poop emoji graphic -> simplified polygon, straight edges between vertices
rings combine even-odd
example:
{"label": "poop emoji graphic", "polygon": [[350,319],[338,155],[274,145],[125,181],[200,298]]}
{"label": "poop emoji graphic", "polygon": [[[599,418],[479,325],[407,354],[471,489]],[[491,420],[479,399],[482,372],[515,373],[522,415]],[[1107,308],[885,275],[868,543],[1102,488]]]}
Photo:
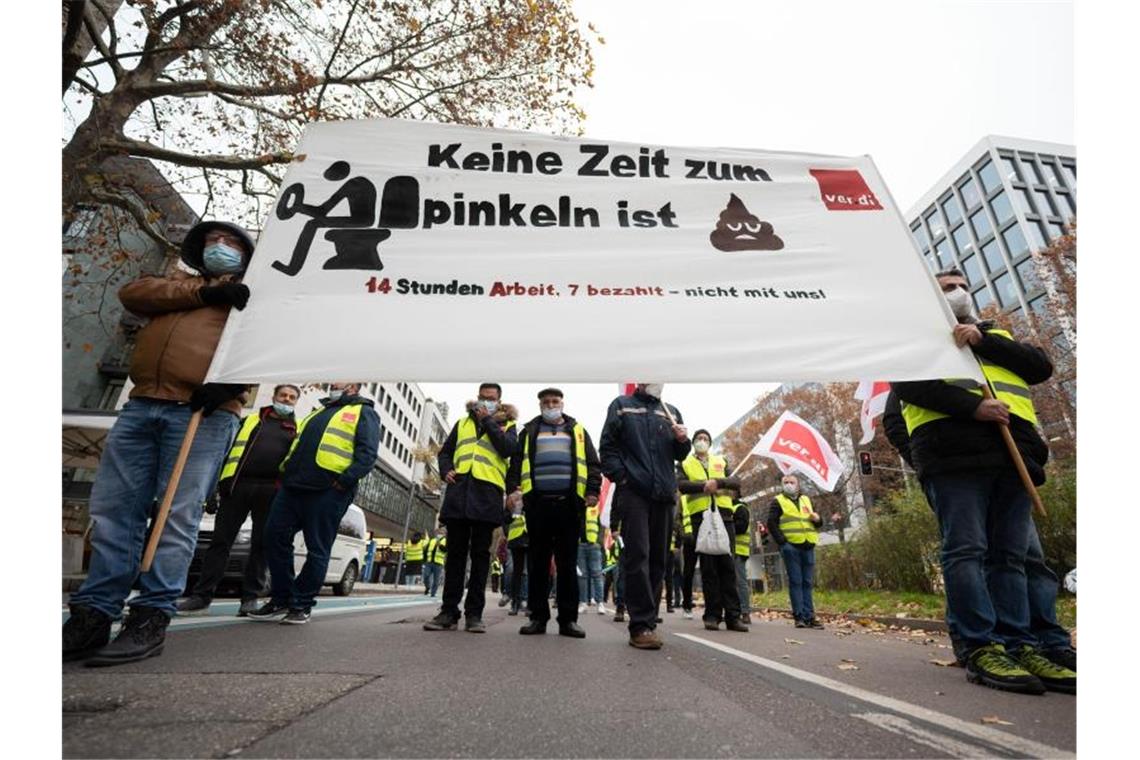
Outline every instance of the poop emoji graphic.
{"label": "poop emoji graphic", "polygon": [[747,209],[743,203],[735,194],[731,194],[730,199],[724,211],[720,215],[715,229],[710,235],[710,243],[719,250],[728,252],[748,250],[781,250],[784,246],[783,241],[775,234],[772,224],[760,220]]}

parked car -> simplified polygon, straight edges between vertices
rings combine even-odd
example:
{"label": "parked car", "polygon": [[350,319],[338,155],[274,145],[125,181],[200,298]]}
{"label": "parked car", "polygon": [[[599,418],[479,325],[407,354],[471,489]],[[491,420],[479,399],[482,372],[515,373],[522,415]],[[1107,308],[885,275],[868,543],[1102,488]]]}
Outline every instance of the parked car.
{"label": "parked car", "polygon": [[[351,503],[338,528],[337,535],[332,547],[325,583],[338,596],[350,595],[361,573],[367,544],[367,529],[362,509]],[[223,578],[216,592],[216,596],[239,596],[243,576],[248,559],[253,522],[248,517],[240,529],[230,553]],[[200,574],[203,558],[213,536],[215,515],[204,513],[199,528],[197,543],[189,571],[186,588],[192,589]],[[307,555],[302,533],[298,532],[294,542],[294,570],[299,573]]]}

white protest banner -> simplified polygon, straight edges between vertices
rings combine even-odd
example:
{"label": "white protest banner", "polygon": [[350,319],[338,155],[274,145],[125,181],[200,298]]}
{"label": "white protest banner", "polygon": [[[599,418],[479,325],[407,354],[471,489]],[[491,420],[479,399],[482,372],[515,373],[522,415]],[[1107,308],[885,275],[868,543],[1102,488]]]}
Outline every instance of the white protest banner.
{"label": "white protest banner", "polygon": [[750,453],[771,458],[776,461],[783,473],[787,474],[788,468],[793,468],[803,473],[824,491],[832,491],[843,472],[843,464],[826,440],[807,422],[790,411],[784,411]]}
{"label": "white protest banner", "polygon": [[244,279],[252,294],[246,309],[231,314],[207,379],[221,382],[400,380],[430,381],[611,382],[616,378],[669,381],[843,381],[872,376],[905,379],[982,376],[968,351],[954,347],[948,310],[870,158],[634,144],[397,120],[315,123],[306,129]]}

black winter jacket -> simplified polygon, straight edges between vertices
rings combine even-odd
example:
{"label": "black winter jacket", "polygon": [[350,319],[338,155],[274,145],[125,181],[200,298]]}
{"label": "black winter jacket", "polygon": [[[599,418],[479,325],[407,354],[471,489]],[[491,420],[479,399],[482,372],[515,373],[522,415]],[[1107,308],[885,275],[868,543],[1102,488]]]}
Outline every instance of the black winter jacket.
{"label": "black winter jacket", "polygon": [[[510,494],[521,487],[521,471],[524,447],[526,448],[532,472],[534,472],[534,462],[537,451],[536,438],[543,422],[540,414],[525,424],[519,435],[518,454],[512,458],[506,481],[506,492]],[[585,436],[585,457],[587,469],[587,481],[585,491],[586,496],[599,496],[602,478],[599,458],[589,433],[583,429]],[[576,483],[576,475],[572,475],[570,489],[567,494],[577,502],[580,509],[585,509],[585,502],[577,498]],[[529,508],[540,493],[536,490],[531,490],[524,498],[524,505]],[[577,422],[573,417],[563,414],[564,421],[571,430]],[[575,463],[578,453],[575,449],[570,455]],[[529,440],[524,443],[524,437]]]}
{"label": "black winter jacket", "polygon": [[[997,423],[976,421],[972,415],[982,400],[981,396],[939,380],[927,381],[892,382],[892,390],[899,400],[949,415],[920,426],[909,438],[909,461],[922,479],[928,476],[954,472],[1014,468]],[[990,322],[980,322],[976,325],[982,330],[983,340],[972,349],[979,357],[1016,373],[1029,385],[1041,384],[1051,376],[1053,367],[1047,355],[1038,347],[987,332],[994,325]],[[1045,481],[1044,466],[1048,458],[1048,446],[1031,423],[1011,415],[1009,428],[1034,483],[1041,486]],[[896,447],[895,437],[888,433]]]}
{"label": "black winter jacket", "polygon": [[[610,404],[600,441],[601,468],[603,473],[620,488],[629,487],[645,498],[655,501],[674,503],[677,486],[674,463],[684,461],[691,449],[691,441],[677,442],[673,434],[672,426],[660,400],[640,392],[630,396],[618,396]],[[678,424],[684,424],[680,412],[670,405],[669,409]]]}
{"label": "black winter jacket", "polygon": [[[467,475],[455,475],[455,482],[447,485],[445,496],[440,512],[440,522],[446,525],[449,520],[463,520],[500,525],[503,519],[504,505],[504,491],[493,484]],[[510,460],[518,449],[517,428],[503,429],[509,420],[517,420],[517,411],[510,404],[502,404],[494,415],[485,416],[481,424],[469,409],[470,416],[475,419],[481,438],[484,434],[503,459]],[[437,457],[440,473],[444,476],[455,468],[454,463],[459,422],[452,428]]]}

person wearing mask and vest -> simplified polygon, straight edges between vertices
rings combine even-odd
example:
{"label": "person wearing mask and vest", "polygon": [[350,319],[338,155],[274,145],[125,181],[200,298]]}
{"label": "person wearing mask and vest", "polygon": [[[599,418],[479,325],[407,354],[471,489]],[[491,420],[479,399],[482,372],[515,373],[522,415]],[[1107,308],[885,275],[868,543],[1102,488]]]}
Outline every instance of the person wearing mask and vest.
{"label": "person wearing mask and vest", "polygon": [[[376,464],[381,426],[372,401],[359,395],[361,383],[334,383],[318,409],[312,412],[299,424],[297,436],[281,466],[280,487],[272,503],[265,528],[265,553],[271,576],[271,600],[249,615],[250,620],[300,624],[309,622],[316,597],[324,582],[337,529],[355,494],[359,480],[368,474]],[[299,531],[303,533],[307,555],[299,575],[294,572],[294,538]]]}
{"label": "person wearing mask and vest", "polygon": [[490,544],[495,530],[502,521],[507,470],[518,445],[516,425],[517,412],[513,406],[501,403],[501,387],[495,383],[484,383],[479,386],[477,401],[468,402],[466,415],[454,425],[438,455],[438,465],[447,485],[439,520],[448,528],[449,545],[441,609],[437,615],[422,626],[427,631],[457,630],[460,615],[459,604],[463,597],[467,564],[470,559],[470,573],[464,605],[465,631],[482,634],[487,630],[482,618],[490,559]]}
{"label": "person wearing mask and vest", "polygon": [[510,558],[511,571],[509,587],[504,589],[510,603],[509,616],[518,616],[521,604],[526,600],[528,578],[527,561],[529,542],[526,519],[521,501],[508,498],[508,510],[503,521],[507,548]]}
{"label": "person wearing mask and vest", "polygon": [[[947,622],[958,653],[965,658],[968,681],[1004,690],[1037,695],[1052,690],[1076,694],[1076,672],[1045,656],[1053,645],[1035,634],[1033,617],[1051,613],[1047,598],[1030,603],[1030,596],[1049,595],[1045,577],[1030,583],[1030,553],[1036,537],[1031,515],[1031,501],[1000,435],[999,425],[1007,426],[1034,484],[1044,484],[1048,447],[1038,432],[1030,386],[1048,380],[1054,367],[1041,348],[1014,340],[1010,333],[976,317],[966,278],[958,269],[936,274],[937,281],[958,323],[951,328],[955,344],[973,350],[995,398],[985,399],[978,383],[968,379],[892,382],[909,439],[908,450],[927,499],[937,517],[941,538],[941,561],[947,599]],[[1062,649],[1053,656],[1064,663],[1066,653]]]}
{"label": "person wearing mask and vest", "polygon": [[584,639],[585,632],[578,623],[579,586],[577,579],[579,541],[593,537],[595,545],[598,538],[597,507],[601,481],[600,465],[592,440],[582,425],[564,412],[563,394],[558,388],[545,388],[538,395],[540,414],[525,424],[520,443],[520,455],[513,460],[508,482],[512,503],[522,505],[529,535],[529,622],[520,628],[520,635],[544,634],[550,617],[549,593],[550,583],[549,569],[553,557],[559,635]]}
{"label": "person wearing mask and vest", "polygon": [[497,558],[492,558],[490,570],[491,588],[492,593],[499,593],[500,583],[503,570],[501,563],[499,562]]}
{"label": "person wearing mask and vest", "polygon": [[751,555],[751,516],[748,508],[741,500],[733,504],[734,537],[734,559],[736,566],[736,576],[741,609],[741,622],[746,625],[751,625],[751,588],[748,578],[748,561]]}
{"label": "person wearing mask and vest", "polygon": [[[182,593],[195,546],[204,502],[215,486],[248,395],[246,386],[203,382],[231,309],[244,309],[250,297],[250,289],[240,281],[255,247],[248,233],[227,222],[204,221],[190,229],[181,246],[181,261],[200,275],[175,270],[170,276],[143,276],[123,286],[117,294],[126,310],[150,320],[138,333],[130,363],[131,395],[107,436],[88,504],[92,521],[90,567],[84,583],[69,599],[70,615],[62,628],[63,661],[84,659],[89,666],[103,666],[131,662],[162,654],[167,627]],[[139,574],[146,531],[155,501],[161,500],[194,411],[203,411],[150,570]],[[111,622],[121,616],[128,597],[136,586],[140,592],[129,601],[129,611],[114,641],[110,641]]]}
{"label": "person wearing mask and vest", "polygon": [[[690,518],[694,535],[698,535],[707,510],[715,507],[724,523],[730,544],[734,541],[733,496],[739,495],[740,479],[729,476],[730,469],[725,457],[710,452],[711,436],[707,430],[700,429],[693,436],[693,452],[679,465],[677,475],[684,511]],[[717,630],[723,617],[727,631],[747,632],[747,628],[740,621],[741,612],[735,565],[732,555],[716,555],[698,554],[704,598],[703,622],[706,629]]]}
{"label": "person wearing mask and vest", "polygon": [[769,534],[777,544],[785,566],[791,604],[796,628],[808,628],[823,629],[823,624],[815,617],[812,594],[815,562],[814,549],[818,541],[817,529],[822,523],[822,518],[814,511],[809,497],[801,493],[798,478],[791,473],[782,477],[782,491],[771,503],[766,525]]}
{"label": "person wearing mask and vest", "polygon": [[404,585],[410,585],[418,583],[422,572],[422,567],[429,539],[418,530],[412,533],[411,539],[403,546],[403,567]]}
{"label": "person wearing mask and vest", "polygon": [[600,542],[604,537],[600,520],[600,510],[597,505],[585,508],[584,529],[578,546],[577,565],[578,582],[579,614],[587,612],[590,607],[596,605],[597,614],[606,615],[603,593],[604,587],[602,572],[603,549]]}
{"label": "person wearing mask and vest", "polygon": [[222,469],[218,486],[221,503],[214,522],[214,531],[202,561],[200,575],[191,594],[177,603],[178,615],[206,614],[209,610],[215,590],[223,578],[232,547],[246,518],[252,518],[252,529],[247,539],[249,552],[244,572],[238,617],[244,617],[258,608],[258,599],[268,591],[268,571],[263,552],[264,528],[275,492],[279,469],[298,431],[293,409],[300,395],[299,386],[283,383],[275,387],[272,404],[244,418]]}
{"label": "person wearing mask and vest", "polygon": [[435,534],[430,540],[426,551],[425,564],[425,582],[427,586],[429,596],[434,598],[440,585],[440,581],[443,575],[447,552],[446,528],[439,526]]}
{"label": "person wearing mask and vest", "polygon": [[658,650],[664,644],[656,632],[656,593],[662,582],[677,487],[674,462],[684,461],[692,448],[680,411],[661,402],[663,383],[637,383],[634,395],[617,397],[610,404],[600,441],[602,472],[616,485],[612,510],[617,516],[623,540],[622,569],[625,602],[629,611],[629,644],[639,649]]}

